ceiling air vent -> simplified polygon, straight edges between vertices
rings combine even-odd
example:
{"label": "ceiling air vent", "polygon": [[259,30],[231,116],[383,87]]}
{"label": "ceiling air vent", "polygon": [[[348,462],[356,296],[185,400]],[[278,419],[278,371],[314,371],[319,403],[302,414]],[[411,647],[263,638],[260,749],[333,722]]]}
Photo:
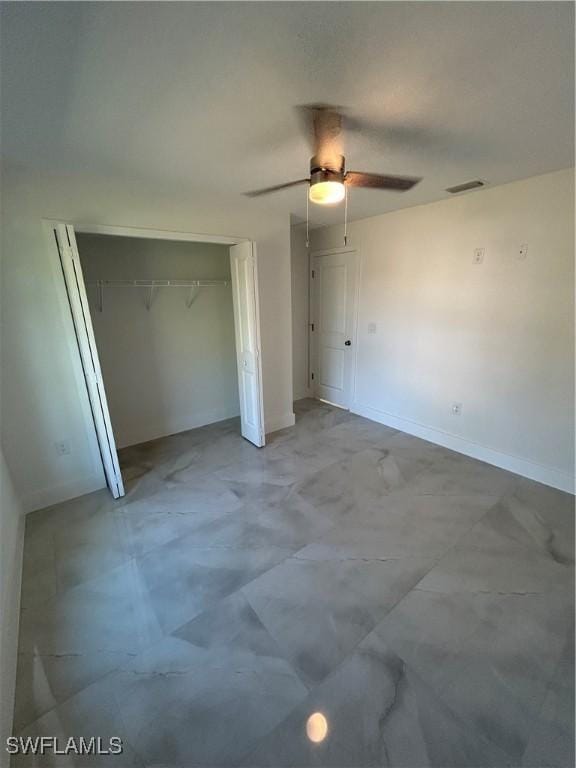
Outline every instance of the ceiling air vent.
{"label": "ceiling air vent", "polygon": [[446,189],[446,191],[452,194],[458,193],[478,188],[485,186],[485,182],[478,180],[475,180],[451,187]]}

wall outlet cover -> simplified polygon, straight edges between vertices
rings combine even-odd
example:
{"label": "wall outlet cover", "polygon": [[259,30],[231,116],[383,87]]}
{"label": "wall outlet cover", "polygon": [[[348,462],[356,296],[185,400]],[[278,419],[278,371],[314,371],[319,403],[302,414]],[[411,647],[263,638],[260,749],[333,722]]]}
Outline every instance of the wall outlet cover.
{"label": "wall outlet cover", "polygon": [[528,249],[528,245],[526,244],[521,244],[518,253],[518,259],[523,260],[527,258]]}
{"label": "wall outlet cover", "polygon": [[476,248],[474,251],[473,258],[472,260],[474,264],[479,264],[483,263],[484,259],[485,249],[483,248]]}
{"label": "wall outlet cover", "polygon": [[57,455],[61,456],[65,455],[69,455],[71,452],[70,444],[68,440],[61,440],[63,441],[58,441],[54,443],[54,448]]}
{"label": "wall outlet cover", "polygon": [[370,322],[368,325],[368,334],[376,334],[377,330],[377,324],[374,322]]}
{"label": "wall outlet cover", "polygon": [[462,412],[462,403],[457,402],[453,402],[451,406],[451,414],[455,416],[460,416]]}

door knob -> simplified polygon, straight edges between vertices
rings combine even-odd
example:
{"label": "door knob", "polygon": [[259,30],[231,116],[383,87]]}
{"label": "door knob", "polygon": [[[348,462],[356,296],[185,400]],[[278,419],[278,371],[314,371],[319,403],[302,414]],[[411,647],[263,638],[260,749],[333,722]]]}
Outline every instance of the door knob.
{"label": "door knob", "polygon": [[344,342],[345,346],[351,346],[351,340],[347,340]]}

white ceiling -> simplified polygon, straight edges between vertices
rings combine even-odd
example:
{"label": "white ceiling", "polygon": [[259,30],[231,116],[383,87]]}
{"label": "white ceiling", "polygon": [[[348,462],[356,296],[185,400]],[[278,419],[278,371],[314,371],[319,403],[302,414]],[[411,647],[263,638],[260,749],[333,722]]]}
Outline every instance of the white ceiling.
{"label": "white ceiling", "polygon": [[[2,150],[6,160],[29,167],[150,182],[167,191],[192,195],[197,191],[237,193],[306,176],[310,154],[293,107],[320,102],[346,106],[351,115],[383,126],[369,135],[350,135],[346,142],[347,165],[350,169],[423,176],[421,184],[407,194],[352,189],[350,206],[353,219],[446,197],[445,187],[480,177],[495,185],[573,165],[574,103],[573,56],[574,4],[549,2],[431,3],[64,3],[3,3]],[[305,217],[305,189],[298,188],[249,203]],[[312,208],[313,224],[340,221],[342,210]]]}

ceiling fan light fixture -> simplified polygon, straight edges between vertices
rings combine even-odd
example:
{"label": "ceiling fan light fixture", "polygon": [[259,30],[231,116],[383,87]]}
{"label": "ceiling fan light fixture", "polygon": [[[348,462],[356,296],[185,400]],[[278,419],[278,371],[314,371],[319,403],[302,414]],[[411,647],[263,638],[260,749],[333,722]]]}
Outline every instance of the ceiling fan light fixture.
{"label": "ceiling fan light fixture", "polygon": [[244,193],[251,198],[304,184],[309,184],[307,202],[323,205],[335,205],[343,201],[347,202],[347,187],[363,188],[404,192],[409,190],[421,180],[418,178],[397,176],[346,170],[344,157],[341,153],[342,116],[336,108],[319,105],[305,108],[312,121],[314,154],[310,160],[310,177]]}
{"label": "ceiling fan light fixture", "polygon": [[345,187],[343,183],[339,181],[319,181],[310,185],[309,194],[309,198],[311,202],[322,205],[330,205],[342,202],[345,196]]}

